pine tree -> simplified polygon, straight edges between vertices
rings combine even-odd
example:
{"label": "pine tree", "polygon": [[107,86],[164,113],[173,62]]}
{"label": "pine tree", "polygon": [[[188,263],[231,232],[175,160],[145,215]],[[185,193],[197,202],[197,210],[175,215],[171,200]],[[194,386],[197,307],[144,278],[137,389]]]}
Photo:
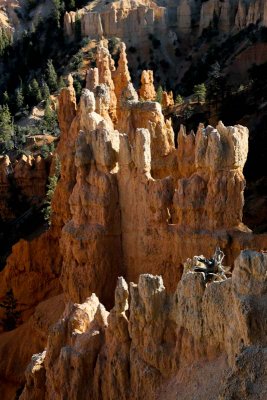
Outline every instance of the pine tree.
{"label": "pine tree", "polygon": [[81,17],[78,12],[77,10],[75,17],[75,37],[77,41],[80,41],[82,37],[81,26]]}
{"label": "pine tree", "polygon": [[161,85],[160,85],[157,90],[156,95],[156,101],[160,103],[160,104],[162,103],[163,89]]}
{"label": "pine tree", "polygon": [[19,111],[23,108],[24,102],[24,97],[22,88],[21,87],[17,89],[16,92],[15,96],[15,100],[17,111]]}
{"label": "pine tree", "polygon": [[47,101],[44,114],[44,118],[42,126],[42,129],[49,132],[54,133],[58,127],[58,124],[57,113],[53,110],[52,109],[49,102]]}
{"label": "pine tree", "polygon": [[3,94],[3,104],[8,105],[10,100],[9,97],[8,93],[6,90]]}
{"label": "pine tree", "polygon": [[206,87],[204,83],[193,86],[195,87],[194,88],[194,98],[197,99],[198,102],[204,102],[206,98],[206,94],[207,92]]}
{"label": "pine tree", "polygon": [[52,208],[51,205],[54,194],[60,175],[61,165],[59,157],[56,154],[55,163],[55,174],[49,177],[49,182],[47,186],[48,191],[47,189],[45,204],[45,208],[43,210],[44,215],[44,219],[49,223],[47,224],[51,225]]}
{"label": "pine tree", "polygon": [[7,32],[4,28],[0,28],[0,55],[1,57],[4,53],[6,48],[11,44],[12,40],[10,36],[9,36]]}
{"label": "pine tree", "polygon": [[41,100],[42,102],[42,96],[40,88],[38,83],[36,79],[33,79],[30,86],[31,86],[31,97],[33,101],[35,104],[40,102]]}
{"label": "pine tree", "polygon": [[184,101],[183,97],[179,94],[178,94],[175,99],[175,104],[178,104],[179,105],[184,103]]}
{"label": "pine tree", "polygon": [[214,102],[215,104],[216,109],[219,102],[223,100],[225,93],[227,89],[226,85],[226,81],[225,77],[222,72],[220,64],[216,61],[211,67],[211,68],[208,75],[207,92],[207,98],[210,103]]}
{"label": "pine tree", "polygon": [[53,7],[52,16],[56,22],[57,28],[60,28],[60,21],[62,13],[64,12],[65,6],[64,2],[61,3],[61,0],[52,0],[53,4]]}
{"label": "pine tree", "polygon": [[43,99],[47,101],[48,100],[50,99],[50,91],[48,86],[46,82],[44,80],[44,82],[42,86],[42,93]]}
{"label": "pine tree", "polygon": [[3,322],[4,330],[8,331],[12,330],[16,328],[19,322],[20,316],[20,312],[17,311],[17,301],[14,296],[13,291],[11,288],[10,290],[8,290],[4,299],[2,303],[0,303],[0,307],[5,309],[5,317],[3,318]]}
{"label": "pine tree", "polygon": [[47,74],[47,81],[49,88],[51,91],[55,91],[58,89],[58,85],[57,83],[58,79],[57,74],[53,65],[53,63],[51,59],[47,62],[46,76]]}
{"label": "pine tree", "polygon": [[81,95],[82,90],[82,86],[79,80],[78,79],[74,79],[74,83],[73,84],[76,94],[77,99],[79,100]]}
{"label": "pine tree", "polygon": [[6,105],[2,105],[4,106],[0,106],[0,141],[2,142],[6,142],[11,140],[12,135],[13,131],[12,122],[12,118],[9,109],[10,108]]}
{"label": "pine tree", "polygon": [[65,81],[64,80],[62,76],[59,78],[58,87],[60,89],[61,89],[65,87],[66,87]]}
{"label": "pine tree", "polygon": [[69,12],[69,10],[74,10],[76,6],[75,1],[76,0],[67,0],[65,1],[66,7],[66,8]]}

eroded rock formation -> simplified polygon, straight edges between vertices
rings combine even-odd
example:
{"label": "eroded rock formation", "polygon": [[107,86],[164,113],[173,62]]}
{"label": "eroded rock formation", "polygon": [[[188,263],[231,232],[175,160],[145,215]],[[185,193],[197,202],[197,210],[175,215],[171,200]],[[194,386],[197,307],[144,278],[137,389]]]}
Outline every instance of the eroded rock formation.
{"label": "eroded rock formation", "polygon": [[[161,277],[147,274],[139,276],[138,284],[130,283],[130,289],[123,278],[119,278],[115,293],[115,307],[108,313],[94,294],[82,304],[68,304],[62,318],[53,327],[49,335],[46,351],[33,357],[26,373],[27,382],[20,399],[61,399],[67,396],[70,399],[161,399],[172,398],[179,393],[179,399],[192,399],[197,395],[198,400],[233,399],[237,395],[243,398],[264,400],[267,394],[266,375],[267,362],[266,355],[267,306],[263,299],[266,294],[267,255],[249,251],[243,251],[235,262],[233,277],[221,283],[212,283],[206,286],[202,273],[184,273],[173,296],[168,294]],[[197,369],[201,364],[205,364],[205,368],[200,375]],[[215,371],[207,376],[205,373],[209,367]],[[182,376],[190,374],[189,380],[185,383]],[[198,379],[197,389],[194,382]]]}
{"label": "eroded rock formation", "polygon": [[[171,319],[172,297],[183,270],[183,261],[195,254],[212,255],[216,246],[220,246],[226,254],[226,263],[231,266],[241,249],[249,247],[259,250],[266,246],[266,235],[254,235],[242,223],[243,192],[245,183],[242,171],[248,152],[248,130],[243,126],[226,127],[220,122],[216,128],[200,126],[196,134],[187,134],[182,127],[178,137],[178,150],[174,145],[174,134],[170,120],[165,120],[159,103],[140,100],[132,84],[128,69],[125,46],[121,47],[120,58],[117,69],[103,40],[97,48],[97,67],[88,72],[86,86],[77,107],[71,76],[67,88],[62,89],[59,98],[59,120],[62,136],[56,152],[61,162],[61,175],[53,198],[51,228],[45,233],[29,242],[22,241],[15,245],[5,268],[0,274],[0,298],[4,296],[7,290],[12,289],[22,312],[23,325],[10,333],[6,333],[4,345],[0,345],[0,355],[4,354],[6,346],[12,346],[21,331],[30,334],[43,325],[44,314],[40,314],[38,328],[29,322],[35,313],[37,304],[53,298],[63,293],[66,303],[84,303],[94,292],[107,309],[113,306],[113,294],[118,276],[123,275],[128,282],[137,282],[140,274],[162,275],[165,287],[160,278],[140,278],[143,294],[139,296],[138,288],[132,286],[130,326],[126,311],[127,286],[120,280],[115,308],[108,315],[95,296],[91,297],[88,305],[70,306],[50,337],[46,355],[39,355],[27,371],[28,384],[23,396],[36,397],[30,386],[42,388],[44,378],[51,382],[50,398],[56,398],[61,389],[81,398],[89,393],[95,398],[108,398],[116,375],[120,381],[115,386],[113,398],[127,398],[126,388],[135,388],[141,397],[152,398],[156,384],[163,381],[164,371],[179,371],[188,354],[188,362],[204,357],[202,344],[197,341],[192,354],[186,351],[191,343],[195,343],[190,335],[193,328],[186,325],[185,316],[178,314],[181,321]],[[197,317],[195,333],[203,340],[208,336],[199,325],[211,330],[211,343],[205,343],[208,358],[226,352],[230,361],[237,346],[235,336],[232,343],[228,343],[222,326],[222,339],[212,336],[211,316],[204,314]],[[213,289],[205,288],[198,274],[193,278],[182,278],[180,296],[190,296],[193,289],[191,279],[196,283],[198,296],[189,298],[194,304]],[[165,316],[155,316],[156,326],[151,319],[155,309],[150,303],[150,293],[146,279],[155,286],[155,293],[164,293],[155,298],[155,303],[170,305],[170,310],[166,312],[166,321],[170,320],[162,332],[160,325],[165,326]],[[7,369],[2,364],[1,379],[11,383],[13,390],[25,381],[14,365],[16,361],[12,356]],[[80,384],[87,369],[93,368],[98,357],[97,369],[88,388]],[[151,321],[156,336],[155,347],[162,340],[161,350],[156,355],[148,334],[152,328],[146,320]],[[145,331],[143,343],[131,344],[135,329],[141,329]],[[177,360],[167,356],[173,345],[182,349]],[[147,307],[150,311],[137,323],[138,308]],[[147,369],[150,377],[144,390],[145,375],[140,365]],[[33,351],[42,351],[44,347],[39,340]],[[180,337],[176,337],[175,324],[181,327]],[[110,347],[103,346],[107,334],[110,338]],[[130,380],[127,370],[130,362],[133,373]],[[25,357],[19,362],[20,368],[26,367]],[[77,357],[84,345],[86,356]],[[84,314],[85,322],[80,323],[79,314]],[[99,380],[102,375],[107,377],[106,383]],[[37,396],[45,396],[45,392],[40,389]],[[221,296],[226,296],[232,289],[228,288]],[[71,365],[79,372],[72,375]],[[72,329],[77,329],[77,335],[71,335]],[[157,318],[159,318],[159,330],[157,334]],[[138,354],[145,350],[145,357]]]}
{"label": "eroded rock formation", "polygon": [[[120,0],[110,3],[95,2],[78,11],[78,13],[81,18],[82,34],[92,38],[113,37],[118,37],[128,43],[136,44],[146,36],[150,34],[166,35],[169,32],[174,32],[182,39],[188,38],[192,39],[201,36],[204,31],[211,28],[217,28],[221,34],[228,34],[247,27],[251,24],[260,24],[260,26],[267,26],[267,6],[265,0],[253,0],[248,2],[247,0],[209,0],[205,1],[195,0],[181,0],[175,1],[169,0],[167,3],[160,0],[155,1],[147,0]],[[75,27],[76,13],[70,12],[65,15],[64,21],[65,31],[69,37],[74,37]]]}
{"label": "eroded rock formation", "polygon": [[141,79],[141,87],[139,93],[140,98],[147,101],[154,101],[156,98],[156,92],[154,86],[153,71],[151,70],[145,70],[142,72]]}

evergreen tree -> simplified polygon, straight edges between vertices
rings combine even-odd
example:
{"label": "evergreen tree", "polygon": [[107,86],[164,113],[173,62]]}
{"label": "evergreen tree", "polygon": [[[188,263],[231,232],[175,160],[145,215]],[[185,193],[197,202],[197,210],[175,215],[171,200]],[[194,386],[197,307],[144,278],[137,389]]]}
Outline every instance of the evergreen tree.
{"label": "evergreen tree", "polygon": [[41,124],[41,129],[42,129],[48,132],[54,133],[58,127],[58,124],[57,113],[53,110],[52,109],[49,102],[47,101],[45,109],[43,124]]}
{"label": "evergreen tree", "polygon": [[3,318],[3,322],[4,330],[9,331],[14,329],[17,327],[20,317],[20,312],[17,311],[17,301],[14,296],[13,291],[11,288],[10,290],[8,290],[4,299],[2,303],[0,303],[0,307],[5,309],[5,317]]}
{"label": "evergreen tree", "polygon": [[221,67],[219,63],[217,62],[211,66],[211,69],[208,75],[209,79],[208,78],[207,91],[207,98],[209,102],[214,102],[217,109],[218,102],[224,99],[225,94],[226,90],[226,80],[221,71]]}
{"label": "evergreen tree", "polygon": [[78,79],[74,79],[73,85],[76,93],[77,100],[79,101],[81,94],[82,90],[82,86],[79,80]]}
{"label": "evergreen tree", "polygon": [[61,89],[67,86],[66,85],[66,84],[62,76],[61,76],[58,83],[58,88]]}
{"label": "evergreen tree", "polygon": [[12,119],[9,109],[10,108],[6,105],[2,105],[4,106],[0,106],[0,141],[3,142],[7,142],[11,140],[13,132]]}
{"label": "evergreen tree", "polygon": [[50,91],[48,86],[46,82],[44,81],[43,85],[42,86],[42,95],[43,99],[47,101],[48,100],[50,99]]}
{"label": "evergreen tree", "polygon": [[56,154],[55,163],[55,174],[49,177],[49,182],[47,186],[47,191],[46,196],[45,207],[43,210],[44,215],[44,219],[49,223],[47,224],[51,225],[52,208],[51,205],[54,194],[60,175],[61,166],[59,157]]}
{"label": "evergreen tree", "polygon": [[0,28],[0,55],[1,57],[4,53],[6,48],[11,44],[12,40],[10,36],[9,36],[7,32],[4,28]]}
{"label": "evergreen tree", "polygon": [[178,94],[175,99],[175,104],[178,104],[179,105],[184,103],[184,101],[183,97],[179,94]]}
{"label": "evergreen tree", "polygon": [[206,98],[206,91],[207,93],[206,87],[204,83],[201,84],[195,85],[194,86],[194,98],[197,99],[198,102],[204,102]]}
{"label": "evergreen tree", "polygon": [[74,10],[76,6],[75,0],[65,0],[66,9],[69,11],[70,10]]}
{"label": "evergreen tree", "polygon": [[77,10],[75,18],[75,37],[77,41],[80,41],[82,37],[81,30],[81,17],[78,12]]}
{"label": "evergreen tree", "polygon": [[34,104],[39,103],[41,100],[42,102],[42,96],[40,88],[38,83],[36,79],[33,79],[30,86],[31,88],[30,92],[32,100],[33,100]]}
{"label": "evergreen tree", "polygon": [[23,109],[24,103],[24,97],[22,88],[21,87],[17,89],[16,92],[15,96],[15,100],[17,111],[21,111],[22,107]]}
{"label": "evergreen tree", "polygon": [[156,95],[156,101],[160,103],[161,105],[162,103],[163,89],[161,85],[160,85],[157,90]]}
{"label": "evergreen tree", "polygon": [[53,63],[51,59],[47,62],[46,76],[47,74],[47,81],[49,88],[51,91],[55,91],[58,89],[58,85],[57,83],[58,79],[57,74],[53,65]]}
{"label": "evergreen tree", "polygon": [[6,90],[3,94],[3,104],[8,105],[10,100],[9,97],[8,93]]}
{"label": "evergreen tree", "polygon": [[26,101],[29,105],[33,105],[34,103],[33,99],[32,98],[32,88],[31,83],[29,83],[26,88],[25,93]]}
{"label": "evergreen tree", "polygon": [[63,1],[62,3],[61,0],[52,0],[53,4],[53,8],[52,15],[53,18],[56,22],[57,28],[60,28],[60,24],[61,16],[63,13],[65,9],[65,5]]}

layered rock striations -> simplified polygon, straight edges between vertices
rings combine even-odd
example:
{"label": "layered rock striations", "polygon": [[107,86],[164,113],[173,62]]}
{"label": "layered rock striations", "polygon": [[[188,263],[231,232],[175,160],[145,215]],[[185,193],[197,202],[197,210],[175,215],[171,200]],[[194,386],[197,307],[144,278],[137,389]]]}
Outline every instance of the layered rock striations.
{"label": "layered rock striations", "polygon": [[[143,307],[136,288],[132,287],[130,326],[126,310],[127,288],[124,281],[120,280],[115,308],[108,314],[95,296],[82,306],[70,306],[51,334],[46,355],[37,356],[27,371],[27,388],[23,398],[37,398],[35,389],[39,388],[38,397],[46,396],[42,386],[44,378],[51,382],[51,391],[46,398],[62,398],[69,392],[73,398],[90,394],[94,398],[107,398],[116,379],[113,398],[127,398],[126,388],[135,389],[139,396],[153,396],[157,384],[161,382],[165,371],[178,371],[188,354],[190,363],[193,357],[187,352],[195,332],[202,344],[194,344],[194,357],[203,357],[203,338],[207,336],[197,322],[196,329],[186,325],[185,317],[180,316],[180,322],[171,322],[163,331],[154,325],[156,347],[160,336],[162,341],[162,352],[156,356],[149,336],[152,328],[145,321],[152,321],[155,311],[150,303],[151,292],[145,285],[154,284],[155,304],[166,307],[169,322],[173,295],[183,270],[183,261],[195,254],[212,255],[216,246],[220,245],[226,255],[226,263],[231,266],[241,249],[249,247],[259,250],[266,246],[266,235],[254,235],[242,223],[243,192],[245,183],[242,171],[248,152],[248,130],[243,126],[226,127],[220,122],[216,128],[200,126],[196,134],[187,134],[182,127],[178,137],[178,149],[174,144],[174,134],[170,120],[165,120],[159,102],[139,100],[128,70],[125,45],[121,47],[120,59],[116,67],[103,40],[98,47],[96,68],[89,70],[85,88],[78,106],[71,76],[67,88],[62,89],[59,98],[59,118],[61,137],[54,163],[60,158],[61,173],[52,203],[51,229],[31,241],[21,241],[15,245],[4,269],[0,274],[0,298],[12,288],[22,314],[22,325],[10,333],[5,333],[5,344],[0,346],[1,360],[7,346],[14,346],[14,342],[21,332],[43,338],[42,326],[46,326],[44,313],[39,313],[38,326],[31,322],[39,306],[63,293],[66,303],[84,303],[94,292],[107,309],[112,308],[117,276],[123,276],[128,281],[137,282],[140,274],[163,275],[165,289],[160,278],[139,278],[144,287],[143,302],[147,301],[148,314],[137,323],[134,316]],[[229,336],[219,339],[216,333],[207,350],[208,357],[226,352],[230,360],[236,348],[235,335],[232,344],[226,343]],[[15,365],[17,361],[12,357],[6,369],[4,361],[0,371],[0,379],[10,382],[13,390],[24,382]],[[198,289],[184,286],[189,278],[182,278],[181,293],[199,292],[199,300],[212,289],[205,289],[201,276],[193,275]],[[87,370],[97,367],[90,386],[81,385]],[[131,345],[133,331],[145,330],[142,342]],[[173,345],[180,348],[177,360],[166,356]],[[205,319],[212,338],[211,317],[203,313],[198,321]],[[20,368],[26,367],[25,361],[30,352],[28,347],[19,362]],[[43,351],[43,339],[38,340],[34,352]],[[166,317],[154,315],[160,327]],[[148,373],[148,385],[144,385],[146,374],[141,372],[140,364]],[[179,324],[181,334],[177,340],[175,324]],[[129,379],[128,368],[130,364],[133,373]],[[85,355],[78,356],[85,345]],[[99,380],[102,375],[107,377],[105,382]],[[80,323],[80,313],[86,319]],[[145,349],[145,359],[139,354]]]}
{"label": "layered rock striations", "polygon": [[34,356],[26,372],[26,384],[20,399],[61,399],[65,397],[69,399],[176,399],[188,399],[196,398],[209,400],[243,398],[264,400],[267,394],[266,375],[267,362],[266,353],[266,334],[267,309],[265,300],[266,294],[266,282],[267,258],[266,254],[248,251],[243,251],[235,262],[233,277],[221,283],[212,283],[207,286],[201,273],[184,273],[174,294],[168,294],[161,277],[147,274],[139,276],[138,284],[131,283],[129,288],[124,278],[119,278],[115,293],[115,305],[109,313],[93,293],[83,304],[68,303],[62,318],[51,328],[45,352]]}

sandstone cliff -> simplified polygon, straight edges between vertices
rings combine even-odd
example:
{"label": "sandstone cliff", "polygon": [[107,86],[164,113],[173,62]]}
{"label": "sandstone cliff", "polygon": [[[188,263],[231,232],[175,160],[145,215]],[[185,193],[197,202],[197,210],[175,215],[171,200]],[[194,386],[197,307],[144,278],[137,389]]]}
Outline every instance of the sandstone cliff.
{"label": "sandstone cliff", "polygon": [[[61,174],[52,203],[52,225],[48,231],[29,242],[21,241],[15,245],[4,269],[0,274],[0,298],[4,296],[7,290],[12,289],[22,312],[22,325],[10,333],[4,333],[5,341],[0,343],[1,360],[7,346],[12,348],[22,333],[42,338],[46,337],[44,314],[40,314],[38,328],[31,321],[37,310],[36,306],[63,293],[66,302],[83,303],[94,292],[107,309],[111,309],[117,277],[121,274],[128,281],[137,282],[140,274],[163,275],[165,290],[160,279],[156,279],[166,298],[171,299],[183,271],[183,261],[195,254],[211,255],[218,244],[226,254],[226,263],[231,266],[242,249],[250,247],[259,250],[266,246],[266,235],[254,235],[242,223],[243,193],[245,182],[242,172],[248,149],[248,129],[242,126],[226,127],[220,122],[216,128],[200,126],[196,134],[187,134],[182,126],[178,136],[178,149],[174,144],[174,133],[170,121],[164,119],[160,104],[152,101],[140,101],[131,81],[127,63],[125,44],[121,46],[120,58],[117,68],[103,40],[97,48],[97,66],[88,72],[86,86],[77,107],[71,76],[67,88],[62,89],[59,98],[59,118],[61,138],[56,152],[61,161]],[[58,324],[64,333],[62,337],[55,332],[59,346],[55,352],[52,336],[47,357],[40,356],[28,371],[28,380],[42,386],[37,375],[31,376],[31,368],[44,377],[43,357],[48,378],[55,386],[54,391],[60,394],[61,384],[54,381],[56,376],[69,381],[78,379],[57,360],[63,346],[62,358],[83,366],[78,368],[81,374],[88,365],[94,365],[104,339],[102,335],[89,334],[81,337],[82,343],[78,341],[74,353],[85,343],[94,342],[97,350],[88,350],[89,356],[84,359],[72,358],[75,335],[69,337],[63,321]],[[0,372],[1,380],[6,382],[5,389],[9,394],[24,383],[22,371],[32,351],[22,342],[23,357],[11,357],[7,366],[3,360]],[[93,295],[88,306],[81,306],[81,312],[89,315],[89,319],[81,328],[78,322],[77,330],[88,329],[93,332],[105,332],[107,314]],[[107,351],[116,354],[121,347],[125,347],[125,354],[114,361],[114,374],[120,376],[120,369],[116,373],[117,364],[128,366],[130,339],[124,314],[117,323],[116,317],[112,329],[118,330],[123,342],[116,342],[116,336],[110,333],[115,342]],[[163,367],[168,371],[173,370],[163,354],[154,357],[149,342],[145,342],[147,357],[142,362],[149,362],[153,368],[147,370],[150,376],[147,395],[152,396],[156,382],[161,382]],[[216,336],[207,353],[218,355],[217,351],[226,352],[230,360],[237,345],[235,341],[228,349],[226,335],[220,339]],[[191,333],[182,340],[176,338],[172,329],[167,327],[163,342],[168,355],[169,344],[189,347]],[[140,396],[145,396],[141,383],[144,375],[137,362],[133,361],[135,368],[133,389],[140,382]],[[127,378],[123,374],[118,389],[126,399]],[[100,398],[102,382],[92,384],[95,398]],[[34,351],[39,352],[44,348],[43,339],[36,339]],[[98,363],[99,376],[112,367],[105,364]],[[138,298],[132,290],[132,308],[139,307]],[[182,321],[180,326],[183,333],[190,328]],[[85,390],[77,382],[71,390]],[[115,307],[120,314],[124,312],[123,305]],[[196,344],[195,355],[202,352]],[[130,355],[130,361],[137,350],[132,349]],[[97,308],[97,318],[90,326]],[[40,399],[44,394],[42,388],[39,392]],[[118,297],[123,297],[118,288]],[[66,322],[70,312],[66,311]],[[114,381],[110,374],[108,380]],[[186,351],[181,353],[186,358]]]}
{"label": "sandstone cliff", "polygon": [[[246,0],[209,0],[205,1],[195,0],[181,0],[175,1],[169,0],[167,3],[159,0],[154,1],[148,0],[137,0],[133,1],[125,0],[121,0],[110,3],[103,4],[100,0],[85,7],[78,12],[81,18],[82,34],[91,38],[114,37],[118,37],[128,43],[136,44],[146,36],[150,34],[165,34],[171,31],[175,32],[179,38],[192,37],[189,39],[200,37],[205,29],[216,28],[219,32],[223,34],[237,31],[247,27],[251,24],[263,26],[267,26],[267,6],[265,0],[253,0],[249,2]],[[75,29],[76,13],[70,12],[65,14],[64,25],[66,34],[70,37],[74,37]]]}
{"label": "sandstone cliff", "polygon": [[173,296],[167,293],[161,277],[147,274],[139,276],[138,284],[130,283],[130,289],[124,279],[119,277],[115,293],[115,305],[109,314],[94,294],[81,304],[68,303],[62,317],[53,327],[50,332],[46,349],[43,353],[34,355],[26,371],[26,385],[20,399],[78,399],[175,399],[190,400],[194,398],[209,400],[242,398],[264,400],[267,394],[266,376],[267,368],[266,345],[266,333],[267,309],[265,300],[266,292],[267,255],[255,252],[243,251],[235,262],[233,277],[221,283],[211,283],[206,287],[202,273],[184,273]]}

